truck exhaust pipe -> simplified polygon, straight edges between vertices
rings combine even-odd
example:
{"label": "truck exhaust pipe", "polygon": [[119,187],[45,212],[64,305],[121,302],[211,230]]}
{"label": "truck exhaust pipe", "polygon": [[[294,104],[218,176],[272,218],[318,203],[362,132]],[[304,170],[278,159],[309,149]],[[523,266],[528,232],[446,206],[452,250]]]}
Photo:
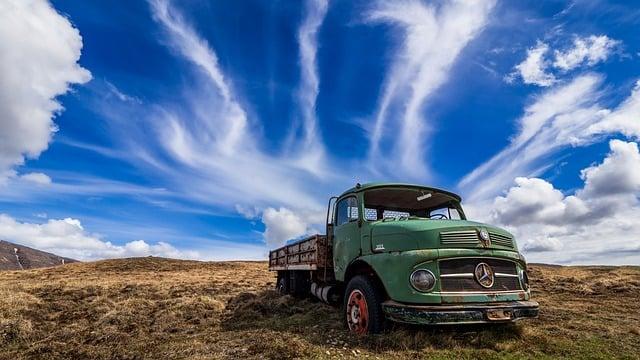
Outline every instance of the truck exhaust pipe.
{"label": "truck exhaust pipe", "polygon": [[328,304],[333,304],[337,302],[338,297],[336,293],[336,287],[328,285],[320,285],[314,282],[311,285],[311,293],[316,297],[322,301]]}

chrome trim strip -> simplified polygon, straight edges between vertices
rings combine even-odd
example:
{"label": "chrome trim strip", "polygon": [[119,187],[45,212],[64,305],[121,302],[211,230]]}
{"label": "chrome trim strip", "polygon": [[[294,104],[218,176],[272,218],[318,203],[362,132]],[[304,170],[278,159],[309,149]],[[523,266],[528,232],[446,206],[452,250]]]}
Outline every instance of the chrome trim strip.
{"label": "chrome trim strip", "polygon": [[444,235],[451,234],[477,234],[477,230],[471,229],[473,230],[458,230],[450,231],[440,232],[440,234],[446,234]]}
{"label": "chrome trim strip", "polygon": [[506,239],[511,240],[512,238],[512,237],[501,234],[495,232],[489,231],[489,234],[494,236],[498,238]]}
{"label": "chrome trim strip", "polygon": [[495,273],[494,276],[497,277],[519,277],[519,275],[517,274],[498,273]]}
{"label": "chrome trim strip", "polygon": [[474,278],[474,274],[472,273],[454,273],[452,274],[441,274],[440,277],[443,278]]}
{"label": "chrome trim strip", "polygon": [[[505,257],[493,256],[481,256],[471,255],[469,256],[463,256],[445,257],[437,259],[438,263],[439,262],[455,259],[488,259],[503,260],[512,262],[516,264],[519,264],[518,259],[514,259]],[[505,250],[500,250],[503,251],[507,251]],[[474,249],[470,249],[468,250],[472,250]],[[512,251],[510,252],[514,252],[516,251]]]}
{"label": "chrome trim strip", "polygon": [[[440,277],[443,278],[474,278],[474,274],[472,273],[453,273],[451,274],[441,274]],[[495,277],[519,277],[519,275],[517,274],[497,273],[494,274]]]}
{"label": "chrome trim strip", "polygon": [[486,291],[480,292],[476,291],[462,292],[433,292],[433,294],[448,295],[480,295],[501,294],[513,294],[526,293],[526,291],[520,290],[503,290],[499,291]]}

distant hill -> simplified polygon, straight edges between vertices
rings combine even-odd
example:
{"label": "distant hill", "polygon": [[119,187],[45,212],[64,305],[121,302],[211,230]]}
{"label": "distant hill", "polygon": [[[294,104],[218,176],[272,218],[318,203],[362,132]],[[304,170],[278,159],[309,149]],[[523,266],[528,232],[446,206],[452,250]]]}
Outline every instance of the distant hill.
{"label": "distant hill", "polygon": [[39,268],[55,266],[65,263],[77,262],[77,260],[61,257],[53,254],[28,247],[11,243],[0,239],[0,270],[15,270]]}

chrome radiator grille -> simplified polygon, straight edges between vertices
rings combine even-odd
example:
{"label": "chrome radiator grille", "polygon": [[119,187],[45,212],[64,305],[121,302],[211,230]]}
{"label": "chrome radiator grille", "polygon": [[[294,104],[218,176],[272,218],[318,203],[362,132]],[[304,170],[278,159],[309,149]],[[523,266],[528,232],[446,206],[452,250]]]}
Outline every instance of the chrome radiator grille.
{"label": "chrome radiator grille", "polygon": [[454,245],[471,246],[475,246],[479,244],[480,240],[478,234],[476,230],[464,230],[462,231],[458,231],[440,232],[440,238],[441,244],[446,245]]}
{"label": "chrome radiator grille", "polygon": [[490,231],[489,235],[491,243],[500,246],[508,247],[513,248],[513,241],[511,237],[491,232]]}
{"label": "chrome radiator grille", "polygon": [[[440,271],[441,292],[482,292],[505,291],[513,291],[522,290],[518,276],[516,264],[512,261],[492,258],[459,258],[455,259],[447,259],[439,261]],[[485,263],[489,265],[493,271],[494,275],[494,283],[490,288],[486,288],[480,285],[476,279],[474,274],[476,267],[479,263]]]}
{"label": "chrome radiator grille", "polygon": [[493,286],[488,289],[479,285],[474,278],[442,278],[441,283],[443,293],[444,292],[472,292],[495,291],[511,291],[520,290],[519,281],[517,277],[496,277]]}
{"label": "chrome radiator grille", "polygon": [[[442,245],[452,246],[454,247],[458,246],[465,247],[476,247],[482,243],[476,230],[462,230],[458,231],[440,232],[440,241]],[[511,248],[514,248],[513,239],[509,236],[500,234],[493,232],[489,232],[489,242],[485,246],[493,245]]]}

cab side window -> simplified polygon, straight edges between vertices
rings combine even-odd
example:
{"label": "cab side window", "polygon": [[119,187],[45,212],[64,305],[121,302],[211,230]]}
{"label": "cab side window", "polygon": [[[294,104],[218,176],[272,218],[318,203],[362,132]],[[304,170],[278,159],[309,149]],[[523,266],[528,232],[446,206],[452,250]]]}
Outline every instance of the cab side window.
{"label": "cab side window", "polygon": [[336,207],[336,226],[339,226],[349,222],[358,220],[358,212],[357,201],[355,197],[348,197],[339,201]]}

